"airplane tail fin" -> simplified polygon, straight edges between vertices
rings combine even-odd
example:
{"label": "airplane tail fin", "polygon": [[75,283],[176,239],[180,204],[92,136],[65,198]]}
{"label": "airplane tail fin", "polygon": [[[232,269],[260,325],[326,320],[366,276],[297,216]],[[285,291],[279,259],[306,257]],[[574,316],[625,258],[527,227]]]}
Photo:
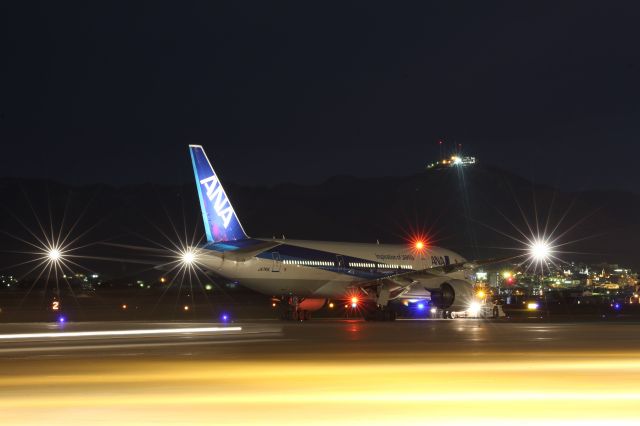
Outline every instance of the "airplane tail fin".
{"label": "airplane tail fin", "polygon": [[238,219],[234,210],[212,166],[201,145],[189,145],[190,153],[192,161],[206,236],[208,242],[220,242],[244,239],[248,238]]}

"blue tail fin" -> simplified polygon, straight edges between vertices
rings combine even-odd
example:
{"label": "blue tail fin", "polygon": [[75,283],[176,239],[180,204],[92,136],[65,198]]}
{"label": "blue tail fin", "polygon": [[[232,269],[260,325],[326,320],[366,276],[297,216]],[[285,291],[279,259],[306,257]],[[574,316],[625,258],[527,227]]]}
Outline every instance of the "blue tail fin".
{"label": "blue tail fin", "polygon": [[201,145],[189,145],[189,146],[204,223],[205,230],[208,242],[217,242],[244,239],[248,238],[242,227],[224,190]]}

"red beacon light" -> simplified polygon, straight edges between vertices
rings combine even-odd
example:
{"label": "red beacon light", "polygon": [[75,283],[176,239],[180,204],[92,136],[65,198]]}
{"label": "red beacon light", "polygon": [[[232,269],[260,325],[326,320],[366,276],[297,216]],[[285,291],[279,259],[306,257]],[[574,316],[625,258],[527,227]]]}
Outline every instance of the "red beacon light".
{"label": "red beacon light", "polygon": [[359,300],[357,297],[352,297],[351,300],[351,307],[355,309],[357,307]]}
{"label": "red beacon light", "polygon": [[415,248],[418,250],[422,250],[425,246],[424,242],[420,240],[419,240],[415,242]]}

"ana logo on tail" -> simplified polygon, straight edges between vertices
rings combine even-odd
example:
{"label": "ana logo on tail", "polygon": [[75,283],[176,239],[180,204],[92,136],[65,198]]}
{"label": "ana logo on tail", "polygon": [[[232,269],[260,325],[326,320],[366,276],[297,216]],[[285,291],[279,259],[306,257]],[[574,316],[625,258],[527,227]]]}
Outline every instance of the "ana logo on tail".
{"label": "ana logo on tail", "polygon": [[241,225],[232,206],[231,200],[227,196],[218,175],[214,170],[202,147],[198,145],[190,145],[189,147],[201,211],[205,231],[208,242],[234,241],[248,238]]}
{"label": "ana logo on tail", "polygon": [[224,228],[227,229],[233,216],[233,209],[228,200],[216,175],[213,175],[205,179],[199,181],[206,189],[206,193],[207,197],[213,204],[214,209],[217,215],[222,219]]}

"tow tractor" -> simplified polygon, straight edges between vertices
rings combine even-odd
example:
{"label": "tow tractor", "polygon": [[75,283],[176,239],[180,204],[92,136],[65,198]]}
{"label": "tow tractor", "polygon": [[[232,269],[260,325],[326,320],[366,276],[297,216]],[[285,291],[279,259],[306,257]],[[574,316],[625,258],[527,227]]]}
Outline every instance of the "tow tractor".
{"label": "tow tractor", "polygon": [[502,304],[497,301],[490,302],[471,302],[469,309],[462,311],[450,311],[448,317],[452,319],[461,318],[499,318],[507,316],[502,308]]}
{"label": "tow tractor", "polygon": [[479,289],[473,299],[469,304],[469,306],[466,310],[460,311],[442,311],[442,317],[451,319],[460,318],[496,318],[507,317],[502,307],[504,301],[489,299],[485,291]]}

